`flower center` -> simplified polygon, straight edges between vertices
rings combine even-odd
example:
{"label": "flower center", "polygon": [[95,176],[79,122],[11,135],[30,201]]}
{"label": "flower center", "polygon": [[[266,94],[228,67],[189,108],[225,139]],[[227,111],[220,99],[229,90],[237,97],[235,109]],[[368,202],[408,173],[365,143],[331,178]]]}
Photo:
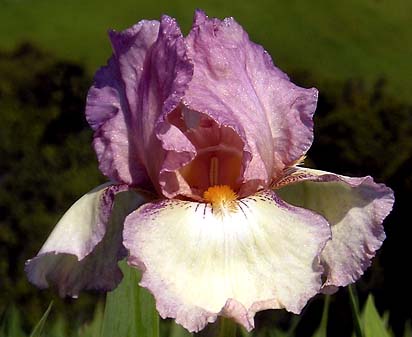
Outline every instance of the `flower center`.
{"label": "flower center", "polygon": [[192,189],[192,192],[200,197],[209,187],[217,185],[226,185],[235,191],[239,188],[240,183],[238,182],[241,168],[242,155],[238,152],[220,145],[217,146],[203,149],[199,149],[197,155],[190,163],[179,170],[182,176]]}
{"label": "flower center", "polygon": [[243,167],[243,152],[244,144],[238,133],[231,127],[223,125],[219,125],[216,121],[206,114],[189,109],[182,105],[173,112],[168,117],[169,122],[179,128],[193,145],[196,150],[196,156],[188,163],[178,169],[179,179],[183,179],[186,186],[190,187],[190,194],[186,195],[197,200],[202,199],[203,194],[211,187],[219,185],[226,185],[233,191],[238,191],[242,185],[241,178]]}
{"label": "flower center", "polygon": [[236,211],[237,207],[237,202],[236,204],[237,197],[236,193],[227,185],[217,185],[209,187],[204,193],[203,197],[205,201],[212,204],[212,208],[214,213],[221,214],[227,211],[231,212]]}

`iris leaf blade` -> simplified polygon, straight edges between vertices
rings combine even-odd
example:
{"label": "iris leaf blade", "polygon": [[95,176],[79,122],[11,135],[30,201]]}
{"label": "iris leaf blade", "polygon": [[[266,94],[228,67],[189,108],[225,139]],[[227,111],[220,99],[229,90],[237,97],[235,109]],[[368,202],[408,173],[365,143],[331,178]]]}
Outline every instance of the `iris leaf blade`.
{"label": "iris leaf blade", "polygon": [[358,337],[364,337],[363,331],[362,328],[362,323],[360,315],[358,298],[356,292],[356,290],[353,285],[349,285],[348,287],[350,302],[354,324],[355,336]]}
{"label": "iris leaf blade", "polygon": [[330,295],[325,295],[324,301],[324,305],[320,324],[313,336],[314,337],[327,337],[327,327],[329,310],[330,302]]}
{"label": "iris leaf blade", "polygon": [[41,318],[32,331],[30,335],[30,337],[38,337],[42,336],[43,331],[45,323],[47,319],[53,305],[53,302],[51,302],[48,307],[47,309]]}
{"label": "iris leaf blade", "polygon": [[406,322],[405,326],[404,333],[403,337],[412,337],[412,320],[411,322],[410,320]]}
{"label": "iris leaf blade", "polygon": [[172,323],[170,329],[170,333],[169,337],[191,337],[194,336],[190,333],[180,325],[173,322]]}
{"label": "iris leaf blade", "polygon": [[144,289],[139,286],[140,274],[137,270],[128,266],[125,261],[118,263],[122,270],[124,276],[122,281],[118,287],[113,291],[107,294],[101,337],[111,337],[115,336],[122,337],[159,337],[159,318],[155,306],[153,297]]}
{"label": "iris leaf blade", "polygon": [[391,335],[388,331],[384,319],[382,319],[377,310],[375,306],[373,296],[369,295],[362,313],[362,317],[364,336],[367,337],[373,337],[377,336],[384,337],[391,337]]}

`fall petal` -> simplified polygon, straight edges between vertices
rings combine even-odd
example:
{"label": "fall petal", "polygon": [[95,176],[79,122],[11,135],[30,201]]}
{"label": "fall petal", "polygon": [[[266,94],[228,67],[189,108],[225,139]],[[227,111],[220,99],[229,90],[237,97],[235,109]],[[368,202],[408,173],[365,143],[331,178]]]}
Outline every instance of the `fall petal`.
{"label": "fall petal", "polygon": [[384,185],[375,183],[371,177],[353,178],[316,170],[299,168],[281,183],[293,182],[277,191],[284,200],[298,206],[304,207],[319,213],[325,217],[331,225],[332,233],[332,240],[328,242],[322,254],[322,262],[325,268],[326,278],[324,288],[326,292],[340,286],[345,286],[357,280],[370,265],[373,258],[385,239],[384,229],[382,223],[385,218],[391,211],[394,201],[393,191]]}
{"label": "fall petal", "polygon": [[[251,190],[267,186],[273,178],[281,174],[282,170],[301,157],[310,147],[313,137],[313,125],[312,118],[317,102],[317,90],[300,88],[289,81],[288,76],[274,66],[270,57],[262,47],[251,42],[242,27],[231,18],[221,21],[217,19],[209,19],[202,11],[197,11],[192,30],[186,39],[189,57],[194,61],[194,74],[184,98],[184,103],[188,108],[208,115],[221,125],[233,128],[245,143],[244,150],[248,155],[243,157],[243,180],[247,189]],[[251,183],[254,187],[250,188]]]}
{"label": "fall petal", "polygon": [[81,289],[93,289],[110,290],[117,286],[122,278],[122,274],[116,263],[124,257],[126,252],[122,244],[122,237],[123,221],[125,216],[143,202],[142,198],[135,193],[127,190],[127,185],[112,185],[104,184],[91,191],[78,200],[63,216],[54,229],[36,257],[26,262],[25,270],[31,283],[41,288],[46,288],[52,285],[57,287],[61,296],[77,296]]}
{"label": "fall petal", "polygon": [[285,308],[292,312],[299,313],[308,300],[318,292],[321,286],[322,269],[319,263],[319,255],[330,235],[330,230],[324,218],[309,211],[289,205],[280,200],[273,192],[267,191],[236,201],[236,206],[229,211],[217,212],[208,204],[177,200],[164,200],[144,205],[128,216],[125,221],[124,244],[129,251],[129,263],[143,270],[141,285],[149,289],[155,296],[158,311],[162,317],[172,317],[190,331],[199,331],[209,322],[214,322],[219,314],[231,317],[250,330],[254,326],[253,317],[257,311],[273,308]]}

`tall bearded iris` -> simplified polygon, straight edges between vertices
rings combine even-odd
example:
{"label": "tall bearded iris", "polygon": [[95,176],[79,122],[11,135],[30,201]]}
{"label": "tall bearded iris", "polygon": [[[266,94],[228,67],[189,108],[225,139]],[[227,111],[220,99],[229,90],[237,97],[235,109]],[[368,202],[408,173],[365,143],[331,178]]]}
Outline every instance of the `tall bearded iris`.
{"label": "tall bearded iris", "polygon": [[361,276],[385,238],[382,222],[390,211],[394,201],[392,191],[384,185],[375,183],[371,177],[352,178],[298,166],[313,141],[312,117],[317,103],[317,90],[301,88],[291,83],[287,75],[274,66],[270,57],[262,47],[251,42],[246,33],[232,18],[223,20],[211,19],[198,10],[188,37],[183,37],[175,20],[165,15],[160,21],[143,21],[122,32],[110,32],[113,54],[106,66],[98,71],[87,98],[86,117],[95,133],[93,142],[101,171],[112,181],[86,194],[67,211],[37,256],[26,263],[29,280],[41,288],[54,284],[62,295],[76,296],[81,289],[114,289],[123,277],[116,263],[127,255],[128,263],[144,272],[140,285],[149,289],[155,297],[157,309],[162,317],[172,317],[190,331],[198,331],[221,315],[230,317],[251,330],[255,313],[262,310],[283,308],[298,314],[310,298],[321,291],[330,291],[353,282]]}

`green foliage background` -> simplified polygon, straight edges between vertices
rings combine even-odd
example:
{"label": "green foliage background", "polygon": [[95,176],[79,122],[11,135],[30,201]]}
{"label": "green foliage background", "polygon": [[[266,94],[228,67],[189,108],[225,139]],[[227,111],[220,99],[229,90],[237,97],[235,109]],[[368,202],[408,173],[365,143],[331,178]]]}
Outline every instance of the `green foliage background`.
{"label": "green foliage background", "polygon": [[[226,1],[209,0],[201,2],[179,0],[152,2],[125,0],[115,2],[103,1],[0,0],[0,301],[0,316],[13,303],[23,312],[22,329],[28,331],[40,318],[51,299],[55,300],[52,315],[61,314],[79,326],[93,316],[95,304],[102,297],[95,294],[82,296],[77,301],[56,299],[52,291],[40,291],[29,285],[23,273],[24,261],[34,256],[62,213],[83,194],[103,181],[90,145],[92,135],[83,116],[86,94],[94,72],[110,56],[110,46],[105,32],[110,28],[123,29],[144,18],[158,18],[163,12],[176,17],[186,33],[189,29],[194,7],[202,7],[211,16],[234,16],[248,31],[252,40],[262,44],[274,58],[276,64],[291,75],[294,81],[303,86],[314,86],[321,90],[315,122],[315,143],[309,154],[309,165],[338,173],[363,176],[369,174],[393,188],[397,199],[394,210],[386,222],[387,239],[373,266],[358,284],[361,302],[365,303],[367,293],[373,292],[379,312],[390,310],[390,322],[397,336],[401,336],[406,318],[411,318],[412,278],[397,267],[396,260],[410,258],[409,240],[411,232],[407,222],[412,183],[412,51],[412,2],[405,0],[351,0],[340,2],[292,0]],[[352,327],[346,292],[341,291],[332,298],[329,329],[338,337],[350,334]],[[322,298],[317,298],[307,307],[297,331],[298,336],[306,336],[316,328],[322,306]],[[291,316],[271,312],[258,314],[260,324],[287,326]]]}
{"label": "green foliage background", "polygon": [[280,67],[288,72],[303,69],[311,70],[318,78],[345,80],[352,77],[361,77],[371,85],[379,75],[387,78],[391,84],[389,88],[390,93],[412,102],[409,90],[412,86],[410,63],[412,58],[411,25],[412,2],[408,0],[351,0],[341,1],[317,0],[313,1],[297,0],[229,0],[225,1],[215,0],[158,0],[154,1],[120,0],[115,2],[108,0],[0,0],[0,47],[11,51],[21,40],[33,41],[43,49],[52,52],[60,58],[85,64],[89,74],[93,74],[98,67],[104,64],[110,52],[110,46],[105,33],[110,28],[119,30],[124,29],[144,18],[157,19],[164,13],[176,18],[186,33],[190,29],[194,8],[202,8],[211,16],[221,17],[232,16],[243,25],[253,40],[265,46]]}

